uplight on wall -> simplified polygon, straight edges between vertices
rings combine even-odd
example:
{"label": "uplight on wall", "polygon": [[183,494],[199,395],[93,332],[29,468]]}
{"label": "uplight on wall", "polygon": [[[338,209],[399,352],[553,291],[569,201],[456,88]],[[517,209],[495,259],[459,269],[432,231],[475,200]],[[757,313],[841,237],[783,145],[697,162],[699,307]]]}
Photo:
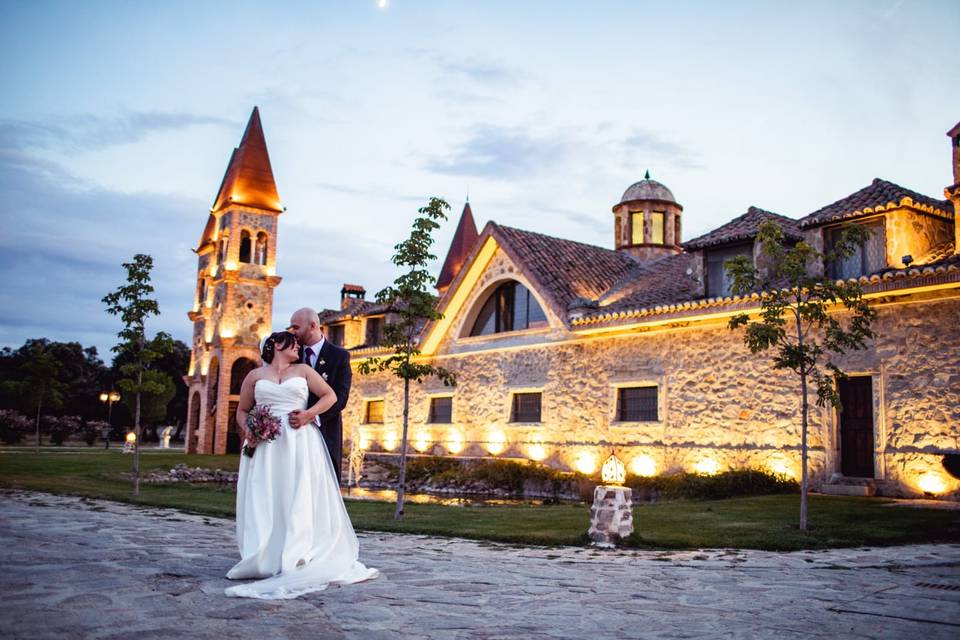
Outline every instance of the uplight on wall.
{"label": "uplight on wall", "polygon": [[489,453],[496,456],[506,450],[507,442],[506,434],[501,429],[493,428],[488,432],[486,446]]}
{"label": "uplight on wall", "polygon": [[420,431],[415,434],[413,446],[418,452],[424,453],[430,446],[431,439],[429,433],[425,431]]}
{"label": "uplight on wall", "polygon": [[359,442],[358,442],[360,449],[365,451],[370,448],[371,442],[367,434],[362,430],[360,430],[359,437]]}
{"label": "uplight on wall", "polygon": [[221,327],[220,332],[220,336],[227,339],[235,337],[235,329],[226,327]]}
{"label": "uplight on wall", "polygon": [[591,453],[584,452],[577,456],[574,465],[577,471],[586,475],[591,475],[596,471],[597,465],[597,459],[595,455]]}
{"label": "uplight on wall", "polygon": [[544,445],[542,437],[537,436],[533,438],[531,443],[527,445],[527,454],[530,459],[538,462],[544,460],[548,454],[546,446]]}
{"label": "uplight on wall", "polygon": [[693,465],[694,470],[698,473],[708,475],[714,475],[718,473],[720,469],[720,464],[715,458],[702,458]]}
{"label": "uplight on wall", "polygon": [[783,456],[777,456],[771,457],[767,463],[767,467],[770,472],[776,475],[782,475],[792,479],[796,476],[793,468],[789,461]]}
{"label": "uplight on wall", "polygon": [[225,261],[224,266],[225,270],[230,271],[235,271],[238,269],[238,265],[236,261]]}
{"label": "uplight on wall", "polygon": [[933,472],[926,472],[919,477],[918,482],[919,488],[926,494],[930,494],[935,495],[945,493],[947,489],[947,485],[941,474]]}
{"label": "uplight on wall", "polygon": [[635,475],[643,477],[651,477],[656,475],[657,467],[656,462],[650,455],[642,454],[634,457],[630,463],[630,470]]}
{"label": "uplight on wall", "polygon": [[456,429],[452,429],[447,434],[447,439],[445,444],[446,448],[450,453],[457,454],[464,450],[464,436]]}
{"label": "uplight on wall", "polygon": [[398,439],[397,432],[391,429],[384,432],[383,437],[382,444],[384,449],[388,451],[392,451],[396,449],[398,445]]}

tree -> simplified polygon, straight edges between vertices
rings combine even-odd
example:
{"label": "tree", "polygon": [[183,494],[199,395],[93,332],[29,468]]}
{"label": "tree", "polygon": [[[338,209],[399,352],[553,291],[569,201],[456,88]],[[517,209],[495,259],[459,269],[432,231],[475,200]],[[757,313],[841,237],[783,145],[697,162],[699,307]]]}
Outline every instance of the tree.
{"label": "tree", "polygon": [[[835,281],[824,275],[818,275],[812,267],[852,256],[868,239],[870,232],[860,225],[852,225],[843,232],[839,241],[826,253],[817,250],[804,240],[789,247],[779,226],[770,220],[759,228],[757,238],[767,267],[765,275],[758,271],[749,257],[739,256],[726,262],[724,267],[733,279],[733,291],[737,296],[759,291],[762,300],[759,316],[753,321],[745,312],[734,316],[727,325],[733,330],[745,327],[744,340],[752,355],[773,349],[773,368],[791,370],[799,376],[801,397],[801,483],[800,530],[807,531],[808,477],[808,454],[807,441],[809,408],[808,387],[811,381],[817,388],[817,406],[830,405],[841,408],[835,380],[845,375],[832,359],[850,350],[862,350],[873,335],[870,324],[876,314],[863,298],[861,288],[856,281]],[[845,311],[847,327],[840,320],[838,311]]]}
{"label": "tree", "polygon": [[[151,363],[148,378],[157,384],[155,388],[161,390],[157,393],[148,393],[141,397],[141,421],[145,427],[155,427],[160,423],[177,423],[186,415],[186,388],[180,376],[188,368],[190,355],[189,347],[181,341],[175,340],[170,343],[170,350],[163,351],[162,343],[169,341],[164,334],[158,334],[152,341],[148,342],[148,347],[163,353]],[[125,353],[116,355],[113,362],[114,371],[119,372],[123,366],[132,363],[132,354]],[[126,394],[123,402],[132,417],[135,411],[135,396]],[[144,437],[151,440],[156,436],[155,429],[145,429]]]}
{"label": "tree", "polygon": [[20,351],[15,375],[2,383],[4,395],[18,398],[22,405],[35,414],[34,422],[36,435],[35,452],[39,455],[41,436],[41,418],[44,407],[53,410],[60,409],[68,386],[59,380],[61,364],[53,354],[49,343],[45,340],[29,340]]}
{"label": "tree", "polygon": [[447,220],[445,212],[451,207],[443,199],[432,197],[427,206],[419,209],[409,238],[395,246],[392,262],[399,267],[406,267],[406,271],[397,277],[392,286],[388,286],[377,293],[376,301],[387,304],[393,310],[396,320],[385,324],[383,345],[393,349],[393,354],[383,358],[372,358],[362,361],[357,368],[361,374],[388,371],[402,380],[404,384],[401,453],[396,505],[394,520],[402,519],[404,512],[410,385],[413,380],[419,383],[426,377],[437,376],[447,386],[455,386],[455,375],[446,369],[416,361],[420,353],[418,347],[421,330],[429,322],[443,317],[436,309],[437,298],[427,289],[436,283],[427,270],[428,263],[437,258],[429,252],[433,242],[432,232],[439,227],[438,220]]}
{"label": "tree", "polygon": [[150,273],[153,267],[153,257],[143,254],[136,254],[131,263],[122,263],[127,272],[127,283],[102,299],[111,315],[119,315],[124,327],[118,334],[121,341],[112,350],[119,355],[125,354],[130,360],[119,368],[126,377],[118,383],[122,390],[134,397],[134,430],[136,438],[134,449],[133,474],[134,478],[133,495],[139,496],[140,473],[139,454],[141,439],[141,403],[143,394],[162,394],[165,390],[155,377],[148,374],[152,363],[172,348],[170,336],[162,331],[149,343],[145,337],[145,322],[150,316],[159,315],[159,306],[156,300],[149,297],[155,290],[150,283]]}

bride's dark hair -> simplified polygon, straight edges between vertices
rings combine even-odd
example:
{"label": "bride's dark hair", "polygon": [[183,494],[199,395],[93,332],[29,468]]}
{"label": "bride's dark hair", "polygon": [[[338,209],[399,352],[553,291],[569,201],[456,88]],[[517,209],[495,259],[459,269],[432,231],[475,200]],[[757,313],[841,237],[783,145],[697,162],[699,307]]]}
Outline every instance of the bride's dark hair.
{"label": "bride's dark hair", "polygon": [[295,335],[287,331],[273,332],[265,341],[262,350],[261,356],[264,362],[271,363],[278,348],[282,350],[298,343]]}

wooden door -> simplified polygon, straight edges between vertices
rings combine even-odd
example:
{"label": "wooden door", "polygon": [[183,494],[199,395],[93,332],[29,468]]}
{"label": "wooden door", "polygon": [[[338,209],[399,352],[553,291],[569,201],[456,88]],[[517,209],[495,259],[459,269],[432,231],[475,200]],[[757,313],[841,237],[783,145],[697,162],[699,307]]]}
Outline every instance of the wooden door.
{"label": "wooden door", "polygon": [[838,388],[842,407],[839,414],[840,434],[840,449],[841,471],[844,476],[870,478],[874,477],[874,434],[872,380],[870,376],[858,376],[839,380]]}

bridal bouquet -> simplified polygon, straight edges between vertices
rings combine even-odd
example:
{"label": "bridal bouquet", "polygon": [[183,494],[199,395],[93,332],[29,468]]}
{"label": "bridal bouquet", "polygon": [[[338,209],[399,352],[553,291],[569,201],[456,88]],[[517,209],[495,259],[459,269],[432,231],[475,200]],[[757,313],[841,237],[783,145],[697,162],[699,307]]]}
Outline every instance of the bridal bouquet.
{"label": "bridal bouquet", "polygon": [[[269,405],[255,405],[247,415],[246,422],[246,426],[250,433],[252,438],[258,445],[265,442],[269,442],[277,438],[281,432],[281,420],[272,414]],[[249,457],[254,456],[255,448],[248,445],[244,445],[243,450],[243,454]]]}

